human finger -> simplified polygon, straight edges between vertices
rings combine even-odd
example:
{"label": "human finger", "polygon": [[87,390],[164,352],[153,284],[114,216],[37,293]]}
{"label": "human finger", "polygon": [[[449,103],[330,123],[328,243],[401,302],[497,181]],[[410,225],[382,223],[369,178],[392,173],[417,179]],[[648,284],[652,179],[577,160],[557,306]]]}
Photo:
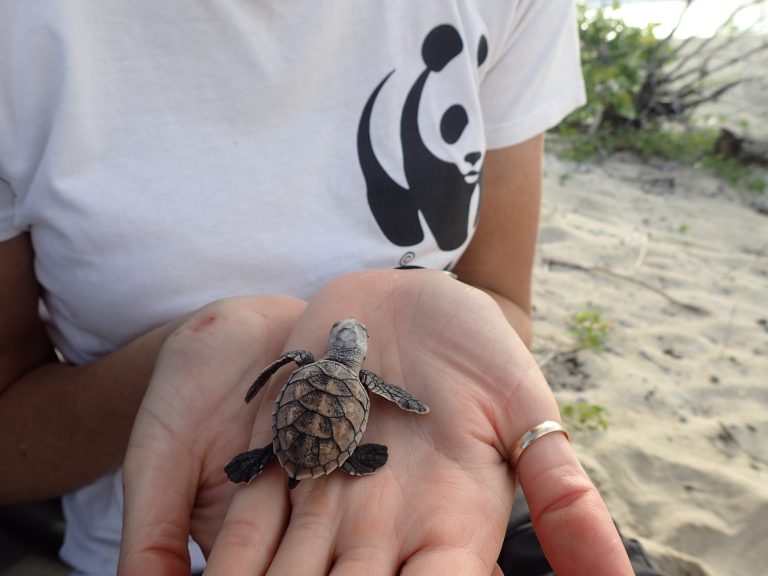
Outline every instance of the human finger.
{"label": "human finger", "polygon": [[260,575],[266,573],[280,542],[290,511],[290,506],[286,492],[284,471],[278,466],[268,466],[263,473],[248,486],[237,490],[208,559],[205,573],[214,574]]}
{"label": "human finger", "polygon": [[267,574],[271,576],[281,576],[287,574],[300,574],[304,576],[324,576],[328,573],[332,560],[333,549],[340,520],[339,505],[341,496],[342,482],[324,478],[318,478],[310,481],[305,481],[303,485],[295,489],[292,509],[287,527]]}
{"label": "human finger", "polygon": [[177,376],[180,360],[171,354],[166,362],[159,361],[153,376],[153,381],[137,414],[123,466],[124,502],[123,531],[118,571],[121,576],[132,576],[156,572],[172,575],[189,573],[190,559],[188,549],[191,516],[196,494],[198,473],[189,442],[164,420],[169,413],[161,414],[163,409],[146,399],[152,396],[152,385],[165,386],[165,382],[172,382]]}
{"label": "human finger", "polygon": [[400,572],[401,576],[442,576],[446,574],[460,574],[464,576],[486,576],[492,573],[493,568],[482,558],[473,551],[469,549],[446,548],[442,547],[429,548],[421,550],[409,558],[403,566]]}
{"label": "human finger", "polygon": [[520,457],[517,466],[517,473],[531,511],[532,523],[546,555],[555,572],[561,576],[632,576],[633,572],[617,531],[605,504],[576,457],[565,436],[561,434],[548,434],[530,445]]}
{"label": "human finger", "polygon": [[[137,438],[139,448],[129,453],[124,464],[124,474],[130,475],[134,480],[125,486],[125,507],[123,523],[123,534],[118,572],[122,576],[137,576],[150,573],[161,573],[170,575],[189,574],[190,562],[188,547],[190,517],[195,493],[194,473],[172,454],[159,452],[150,453],[142,449],[143,439]],[[157,486],[173,486],[172,491],[158,492]]]}
{"label": "human finger", "polygon": [[356,544],[348,549],[336,559],[330,572],[330,576],[390,576],[398,573],[398,565],[397,550],[387,542]]}
{"label": "human finger", "polygon": [[353,516],[343,518],[336,537],[334,559],[330,576],[390,576],[398,573],[398,569],[401,562],[403,541],[401,532],[409,530],[398,519],[397,515],[386,512],[396,510],[398,502],[386,496],[392,492],[382,485],[383,475],[378,478],[352,479],[355,488],[360,490],[362,498],[355,500],[364,502],[362,507],[353,507]]}

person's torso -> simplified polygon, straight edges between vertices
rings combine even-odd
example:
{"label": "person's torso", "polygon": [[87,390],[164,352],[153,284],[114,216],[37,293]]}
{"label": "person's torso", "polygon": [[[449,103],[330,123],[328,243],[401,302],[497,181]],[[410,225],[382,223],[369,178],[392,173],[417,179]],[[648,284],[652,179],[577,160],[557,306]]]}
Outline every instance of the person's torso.
{"label": "person's torso", "polygon": [[329,279],[351,269],[411,265],[447,269],[459,258],[475,227],[485,147],[478,88],[497,42],[485,21],[503,10],[479,10],[474,2],[456,0],[442,3],[322,2],[148,2],[51,3],[19,10],[10,91],[2,111],[16,119],[0,146],[1,174],[19,194],[16,218],[32,230],[38,276],[45,290],[57,345],[70,362],[90,361],[156,325],[217,298],[252,293],[281,293],[307,297]]}

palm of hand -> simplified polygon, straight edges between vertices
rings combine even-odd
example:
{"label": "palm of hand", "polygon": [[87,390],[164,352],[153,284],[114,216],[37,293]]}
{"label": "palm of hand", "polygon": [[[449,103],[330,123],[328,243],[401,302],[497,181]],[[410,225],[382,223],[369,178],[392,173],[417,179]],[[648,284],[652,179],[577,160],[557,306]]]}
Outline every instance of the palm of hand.
{"label": "palm of hand", "polygon": [[[365,275],[337,285],[314,301],[286,345],[321,352],[329,326],[336,320],[352,313],[365,321],[371,338],[365,367],[404,387],[431,406],[431,412],[423,416],[403,412],[373,394],[369,425],[362,441],[388,444],[390,457],[386,465],[372,476],[353,478],[338,470],[327,477],[304,482],[292,493],[286,533],[278,535],[252,525],[269,521],[266,513],[253,514],[269,505],[263,493],[273,494],[273,483],[285,486],[285,474],[264,474],[237,495],[208,567],[228,569],[244,564],[266,568],[277,550],[270,573],[325,574],[330,570],[353,573],[376,566],[380,574],[395,574],[404,565],[415,574],[424,573],[423,567],[443,566],[449,573],[491,574],[512,503],[514,480],[499,450],[503,451],[491,419],[496,391],[482,388],[489,376],[478,373],[478,367],[494,370],[504,366],[492,357],[499,342],[485,348],[494,335],[489,333],[469,344],[463,338],[474,329],[462,315],[477,313],[465,300],[453,317],[445,318],[442,299],[467,298],[459,284],[439,275],[432,276],[429,283],[396,290]],[[257,422],[268,421],[277,389],[286,381],[278,375],[268,388],[259,393]],[[251,445],[266,445],[272,433],[261,426]],[[471,320],[474,326],[488,326],[482,317]],[[494,312],[491,305],[482,301],[483,314]],[[280,504],[273,512],[287,508]]]}

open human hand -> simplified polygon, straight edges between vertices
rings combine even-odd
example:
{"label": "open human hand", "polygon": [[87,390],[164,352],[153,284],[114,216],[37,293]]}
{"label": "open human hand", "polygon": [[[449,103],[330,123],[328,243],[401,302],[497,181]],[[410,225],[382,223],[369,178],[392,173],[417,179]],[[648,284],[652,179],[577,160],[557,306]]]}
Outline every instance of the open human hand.
{"label": "open human hand", "polygon": [[[501,574],[495,563],[513,500],[515,473],[509,463],[512,444],[523,432],[542,421],[557,419],[557,406],[535,362],[489,297],[440,273],[380,271],[349,275],[333,281],[313,299],[288,340],[286,349],[309,349],[318,357],[324,354],[328,330],[334,321],[352,315],[363,321],[371,337],[365,367],[404,387],[431,407],[429,415],[409,414],[374,396],[365,441],[388,445],[389,461],[371,477],[351,477],[340,471],[302,483],[288,493],[286,473],[274,462],[248,486],[237,490],[210,555],[207,571],[212,574],[389,575],[455,574],[463,576]],[[535,527],[554,569],[562,576],[617,576],[633,574],[606,508],[561,434],[540,438],[521,458],[518,474],[530,505]],[[270,416],[276,394],[286,377],[278,374],[247,410],[257,413],[250,448],[264,446],[271,439]],[[246,448],[232,445],[232,455]]]}
{"label": "open human hand", "polygon": [[[296,574],[306,575],[389,574],[501,574],[495,564],[512,504],[516,476],[508,462],[513,441],[534,425],[557,418],[557,406],[533,360],[493,302],[483,294],[440,273],[380,271],[345,276],[331,283],[311,302],[285,344],[285,349],[309,349],[318,357],[324,354],[328,329],[334,321],[353,315],[366,324],[371,338],[365,367],[404,387],[431,407],[428,415],[408,414],[375,397],[364,441],[389,445],[389,462],[374,474],[359,479],[340,472],[301,483],[294,491],[288,491],[286,473],[274,462],[247,487],[222,487],[223,467],[227,460],[247,447],[262,447],[270,441],[272,404],[286,374],[279,372],[248,407],[242,404],[242,392],[225,387],[241,408],[229,413],[231,428],[256,419],[248,444],[248,433],[225,441],[211,438],[212,428],[200,426],[196,444],[216,446],[203,465],[190,463],[186,469],[162,471],[167,491],[181,496],[149,504],[150,498],[136,486],[127,492],[124,555],[124,574],[134,574],[141,558],[158,573],[182,573],[189,519],[208,520],[201,544],[210,553],[207,573]],[[551,434],[534,443],[521,459],[518,471],[542,545],[559,575],[617,576],[632,573],[610,517],[562,434]],[[230,507],[222,523],[220,505],[208,509],[200,504],[217,498]],[[140,511],[157,520],[149,523]]]}

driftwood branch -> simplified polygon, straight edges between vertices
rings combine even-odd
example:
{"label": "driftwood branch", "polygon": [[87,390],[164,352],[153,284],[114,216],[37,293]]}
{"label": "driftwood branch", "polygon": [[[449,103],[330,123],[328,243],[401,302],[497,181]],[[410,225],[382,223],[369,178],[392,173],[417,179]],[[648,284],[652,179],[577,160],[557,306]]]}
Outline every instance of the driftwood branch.
{"label": "driftwood branch", "polygon": [[[686,106],[690,108],[694,108],[708,102],[717,100],[724,95],[724,94],[743,82],[742,80],[737,80],[724,84],[707,94],[703,94],[697,98],[692,98],[686,101]],[[681,99],[690,97],[700,93],[700,91],[696,88],[692,87],[681,94]]]}
{"label": "driftwood branch", "polygon": [[716,53],[723,50],[740,39],[743,35],[738,35],[716,47],[702,62],[699,66],[681,72],[676,75],[671,74],[662,78],[663,82],[668,83],[677,83],[690,76],[697,76],[693,82],[699,82],[708,76],[729,68],[735,64],[753,55],[768,49],[768,42],[763,42],[749,50],[725,61],[713,67],[709,67],[711,62]]}
{"label": "driftwood branch", "polygon": [[656,64],[659,69],[674,59],[692,40],[692,36],[685,39],[678,45],[677,49],[663,56],[657,55],[664,50],[673,40],[686,15],[694,0],[686,0],[686,4],[679,14],[678,19],[675,25],[657,47],[655,55]]}
{"label": "driftwood branch", "polygon": [[[743,0],[716,28],[715,34],[708,38],[698,39],[692,37],[678,41],[675,36],[696,0],[686,0],[671,31],[651,48],[644,64],[642,85],[633,93],[634,103],[632,115],[611,114],[605,110],[595,116],[589,130],[591,134],[597,133],[602,125],[639,127],[654,126],[663,120],[670,118],[687,125],[691,112],[704,104],[718,99],[738,85],[753,79],[760,71],[755,71],[751,77],[730,78],[723,77],[726,72],[746,59],[768,50],[768,40],[760,41],[752,35],[754,27],[736,31],[732,27],[739,14],[751,7],[768,5],[768,0]],[[744,48],[738,43],[749,39]],[[622,54],[612,54],[612,58],[621,58]],[[736,55],[732,54],[738,48],[743,50]]]}
{"label": "driftwood branch", "polygon": [[[679,59],[677,64],[670,72],[668,76],[664,77],[664,82],[673,82],[677,80],[675,74],[680,71],[693,59],[699,57],[704,54],[705,58],[701,66],[706,68],[714,55],[728,44],[727,40],[724,45],[719,46],[707,51],[707,47],[723,37],[723,33],[730,27],[738,14],[748,6],[748,4],[741,4],[720,24],[713,35],[707,38],[703,39],[696,49],[683,58]],[[670,61],[678,58],[684,49],[690,42],[692,38],[688,38],[670,54],[667,60]],[[669,42],[682,21],[687,11],[695,0],[690,0],[683,9],[680,20],[671,35],[664,39],[664,42]]]}
{"label": "driftwood branch", "polygon": [[738,160],[745,164],[751,164],[764,166],[768,166],[768,141],[754,139],[739,135],[727,129],[721,129],[720,135],[715,145],[715,152],[723,158],[729,158]]}

